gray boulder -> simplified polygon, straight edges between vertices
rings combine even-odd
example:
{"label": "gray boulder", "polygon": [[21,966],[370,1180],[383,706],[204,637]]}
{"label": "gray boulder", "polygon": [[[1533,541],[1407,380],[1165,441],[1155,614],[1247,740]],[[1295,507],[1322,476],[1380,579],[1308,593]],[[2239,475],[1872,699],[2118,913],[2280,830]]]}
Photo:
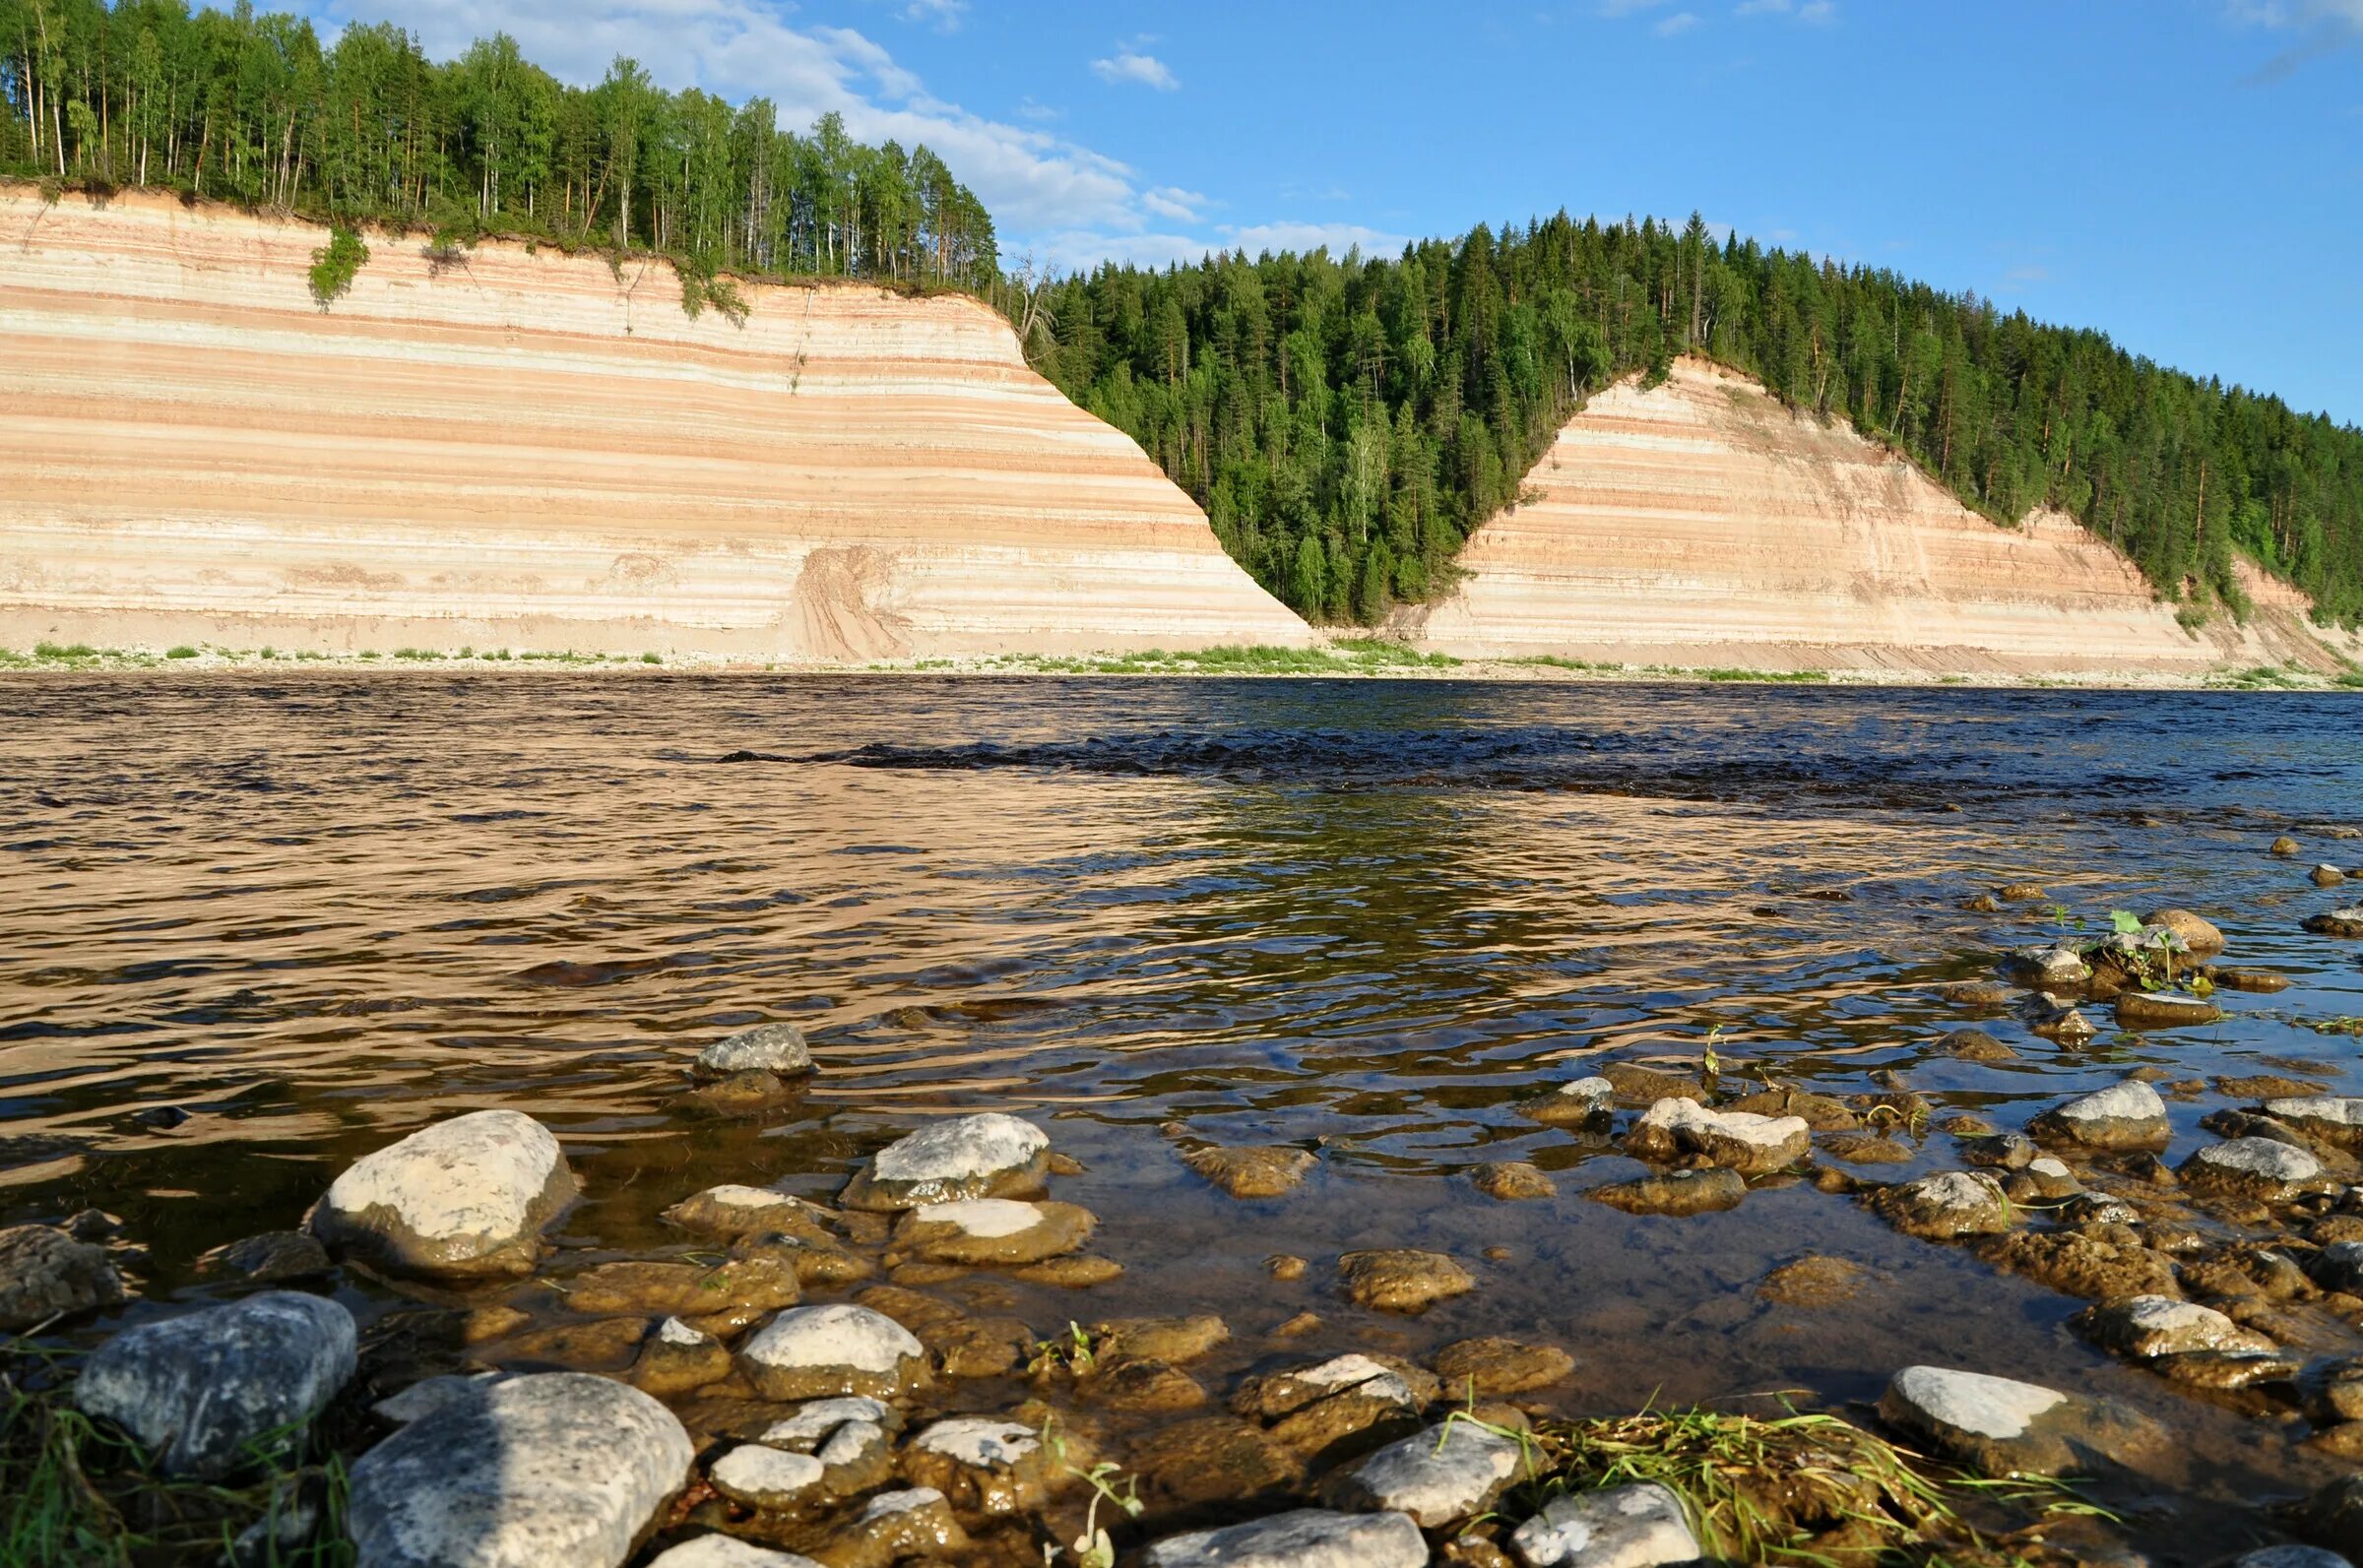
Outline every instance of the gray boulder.
{"label": "gray boulder", "polygon": [[844,1302],[784,1311],[738,1348],[738,1366],[764,1399],[786,1401],[847,1395],[888,1400],[909,1392],[927,1381],[926,1355],[920,1341],[894,1320],[870,1308]]}
{"label": "gray boulder", "polygon": [[846,1188],[842,1200],[846,1207],[872,1212],[889,1212],[977,1198],[1024,1196],[1041,1191],[1047,1173],[1049,1139],[1033,1124],[1001,1113],[983,1113],[960,1118],[912,1134],[880,1150]]}
{"label": "gray boulder", "polygon": [[1522,1450],[1517,1442],[1468,1420],[1451,1420],[1380,1448],[1326,1487],[1327,1499],[1344,1508],[1365,1511],[1391,1511],[1407,1514],[1424,1529],[1437,1529],[1484,1511],[1516,1476]]}
{"label": "gray boulder", "polygon": [[358,1160],[336,1179],[309,1219],[309,1227],[324,1243],[389,1273],[456,1278],[530,1274],[539,1256],[539,1233],[577,1194],[575,1180],[553,1135],[536,1120],[516,1111],[496,1109],[469,1113],[430,1125]]}
{"label": "gray boulder", "polygon": [[1587,1492],[1570,1492],[1552,1499],[1541,1513],[1522,1524],[1510,1537],[1510,1550],[1526,1568],[1654,1568],[1695,1562],[1704,1555],[1692,1530],[1680,1498],[1666,1486],[1653,1482],[1618,1486]]}
{"label": "gray boulder", "polygon": [[213,1477],[225,1474],[254,1457],[248,1445],[278,1430],[309,1422],[351,1377],[356,1363],[356,1330],[349,1311],[334,1300],[275,1290],[118,1333],[88,1360],[74,1389],[75,1402],[84,1412],[113,1420],[137,1436],[167,1474]]}
{"label": "gray boulder", "polygon": [[1142,1560],[1145,1568],[1427,1568],[1430,1551],[1417,1524],[1401,1513],[1337,1513],[1306,1509],[1219,1529],[1171,1537],[1149,1547]]}
{"label": "gray boulder", "polygon": [[646,1568],[822,1568],[813,1559],[797,1553],[762,1546],[724,1534],[709,1534],[675,1545],[651,1560]]}
{"label": "gray boulder", "polygon": [[2163,1434],[2155,1424],[2128,1409],[2015,1381],[1959,1370],[1914,1365],[1895,1374],[1878,1407],[1883,1420],[1944,1457],[1994,1477],[2019,1474],[2049,1475],[2092,1470],[2096,1461],[2128,1466],[2162,1446]]}
{"label": "gray boulder", "polygon": [[0,1229],[0,1333],[29,1329],[54,1318],[122,1302],[127,1293],[121,1277],[104,1247],[75,1239],[64,1230],[37,1223]]}
{"label": "gray boulder", "polygon": [[2363,1097],[2326,1097],[2278,1098],[2264,1101],[2263,1113],[2324,1143],[2363,1154]]}
{"label": "gray boulder", "polygon": [[2177,1171],[2186,1185],[2194,1190],[2268,1203],[2286,1202],[2322,1181],[2325,1169],[2312,1154],[2273,1139],[2251,1136],[2231,1139],[2198,1150]]}
{"label": "gray boulder", "polygon": [[700,1079],[719,1080],[743,1071],[761,1071],[786,1076],[810,1072],[813,1066],[804,1035],[796,1025],[774,1022],[741,1031],[703,1048],[695,1060],[693,1071]]}
{"label": "gray boulder", "polygon": [[1871,1208],[1897,1229],[1921,1238],[1943,1240],[1972,1235],[2002,1234],[2011,1227],[2012,1208],[2000,1186],[1991,1176],[1966,1170],[1935,1173],[1874,1192],[1870,1197]]}
{"label": "gray boulder", "polygon": [[2150,1083],[2129,1080],[2104,1090],[2073,1098],[2033,1118],[2027,1129],[2032,1138],[2047,1144],[2093,1150],[2129,1150],[2164,1147],[2171,1135],[2164,1102]]}
{"label": "gray boulder", "polygon": [[2001,962],[2000,969],[2006,977],[2022,985],[2038,989],[2071,988],[2080,985],[2092,977],[2091,968],[2073,947],[2063,945],[2048,948],[2030,947],[2013,953]]}
{"label": "gray boulder", "polygon": [[679,1421],[656,1399],[621,1384],[588,1374],[547,1372],[492,1384],[480,1398],[455,1401],[402,1428],[360,1458],[351,1469],[348,1521],[360,1568],[620,1568],[663,1507],[685,1483],[693,1448]]}
{"label": "gray boulder", "polygon": [[2161,1295],[2144,1294],[2098,1302],[2079,1313],[2071,1323],[2103,1348],[2136,1359],[2144,1360],[2196,1351],[2268,1351],[2276,1348],[2268,1338],[2244,1328],[2213,1308]]}
{"label": "gray boulder", "polygon": [[1804,1118],[1707,1109],[1690,1098],[1660,1098],[1626,1136],[1626,1151],[1634,1158],[1661,1162],[1688,1157],[1744,1174],[1763,1174],[1788,1167],[1804,1158],[1811,1148],[1811,1130]]}
{"label": "gray boulder", "polygon": [[2308,1272],[2313,1283],[2324,1290],[2363,1295],[2363,1241],[2338,1241],[2323,1247],[2313,1260]]}

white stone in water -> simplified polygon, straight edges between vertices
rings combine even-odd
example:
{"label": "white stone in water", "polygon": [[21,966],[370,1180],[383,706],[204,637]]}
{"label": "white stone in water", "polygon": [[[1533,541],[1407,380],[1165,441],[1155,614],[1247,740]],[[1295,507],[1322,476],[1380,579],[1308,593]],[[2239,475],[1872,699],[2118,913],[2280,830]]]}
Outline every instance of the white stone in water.
{"label": "white stone in water", "polygon": [[920,1223],[948,1224],[969,1235],[990,1240],[1023,1233],[1042,1223],[1042,1210],[1033,1203],[1003,1199],[975,1199],[920,1206],[911,1212]]}
{"label": "white stone in water", "polygon": [[802,1208],[801,1201],[791,1195],[769,1188],[754,1187],[742,1184],[723,1184],[706,1190],[697,1196],[719,1206],[734,1208],[765,1209],[783,1206]]}
{"label": "white stone in water", "polygon": [[74,1402],[85,1412],[109,1418],[138,1436],[169,1474],[220,1475],[244,1460],[249,1443],[281,1429],[309,1422],[352,1374],[356,1363],[356,1330],[349,1310],[333,1300],[296,1292],[273,1291],[121,1331],[88,1359],[74,1387]]}
{"label": "white stone in water", "polygon": [[881,1423],[865,1420],[844,1422],[817,1450],[815,1456],[826,1468],[837,1469],[861,1463],[873,1449],[883,1449],[889,1440],[885,1427]]}
{"label": "white stone in water", "polygon": [[1048,1136],[1030,1123],[999,1113],[984,1113],[965,1117],[907,1136],[878,1152],[871,1163],[875,1181],[910,1185],[970,1180],[1024,1166],[1048,1149]]}
{"label": "white stone in water", "polygon": [[2069,1402],[2067,1395],[2037,1386],[1983,1374],[1925,1366],[1913,1366],[1896,1373],[1889,1388],[1923,1421],[1996,1440],[2020,1437],[2037,1418]]}
{"label": "white stone in water", "polygon": [[2140,1123],[2162,1134],[2166,1126],[2166,1105],[2148,1082],[2132,1080],[2065,1101],[2037,1120],[2083,1140],[2109,1139],[2109,1123]]}
{"label": "white stone in water", "polygon": [[693,1347],[712,1342],[713,1337],[691,1327],[676,1317],[669,1316],[662,1321],[657,1332],[657,1338],[662,1343],[684,1347]]}
{"label": "white stone in water", "polygon": [[803,1033],[791,1023],[770,1023],[741,1031],[703,1048],[695,1062],[702,1074],[720,1077],[742,1071],[759,1070],[783,1075],[811,1071],[812,1063]]}
{"label": "white stone in water", "polygon": [[876,1310],[853,1304],[837,1303],[785,1310],[742,1346],[738,1355],[756,1385],[772,1398],[798,1398],[809,1395],[856,1392],[892,1393],[925,1368],[924,1347],[908,1330]]}
{"label": "white stone in water", "polygon": [[2198,1173],[2203,1177],[2248,1184],[2292,1184],[2313,1181],[2323,1174],[2321,1162],[2306,1151],[2273,1139],[2242,1136],[2201,1149],[2185,1163],[2184,1174]]}
{"label": "white stone in water", "polygon": [[535,1261],[537,1232],[575,1195],[575,1184],[554,1135],[534,1119],[516,1111],[496,1109],[469,1113],[427,1126],[358,1160],[336,1179],[308,1222],[313,1232],[329,1245],[357,1251],[379,1266],[403,1272],[461,1276],[529,1273]]}
{"label": "white stone in water", "polygon": [[1555,1093],[1561,1096],[1605,1104],[1615,1098],[1615,1084],[1607,1077],[1594,1075],[1574,1080],[1559,1086]]}
{"label": "white stone in water", "polygon": [[1359,1395],[1410,1406],[1420,1403],[1414,1391],[1396,1374],[1381,1364],[1361,1353],[1348,1353],[1309,1367],[1287,1372],[1281,1375],[1303,1384],[1351,1391]]}
{"label": "white stone in water", "polygon": [[1406,1515],[1391,1512],[1349,1514],[1307,1509],[1285,1513],[1234,1526],[1168,1538],[1149,1547],[1142,1559],[1145,1568],[1426,1568],[1430,1552],[1418,1526]]}
{"label": "white stone in water", "polygon": [[1436,1529],[1478,1513],[1501,1492],[1517,1471],[1522,1451],[1518,1442],[1469,1421],[1453,1420],[1377,1449],[1337,1485],[1339,1502],[1406,1513],[1425,1529]]}
{"label": "white stone in water", "polygon": [[1695,1562],[1702,1554],[1678,1496],[1665,1486],[1651,1482],[1559,1495],[1512,1534],[1509,1548],[1527,1568],[1652,1568]]}
{"label": "white stone in water", "polygon": [[760,1442],[789,1447],[818,1444],[847,1423],[868,1423],[883,1427],[890,1423],[891,1414],[887,1407],[877,1400],[859,1396],[845,1396],[814,1401],[800,1407],[794,1414],[771,1424],[761,1433]]}
{"label": "white stone in water", "polygon": [[1014,1466],[1041,1447],[1037,1430],[1021,1424],[986,1418],[951,1418],[932,1423],[913,1440],[914,1447],[977,1469]]}
{"label": "white stone in water", "polygon": [[794,1505],[820,1483],[824,1474],[824,1463],[815,1457],[758,1444],[742,1444],[722,1455],[709,1469],[709,1477],[716,1489],[734,1500],[759,1508],[784,1508]]}
{"label": "white stone in water", "polygon": [[1803,1156],[1810,1144],[1810,1126],[1801,1116],[1772,1117],[1751,1112],[1711,1110],[1687,1098],[1659,1098],[1640,1119],[1629,1136],[1645,1158],[1672,1152],[1699,1154],[1721,1164],[1749,1168],[1785,1163]]}
{"label": "white stone in water", "polygon": [[2345,1097],[2297,1097],[2267,1099],[2263,1105],[2264,1113],[2276,1119],[2342,1133],[2363,1129],[2363,1098]]}
{"label": "white stone in water", "polygon": [[2240,1326],[2222,1312],[2192,1302],[2151,1293],[2097,1304],[2079,1315],[2079,1321],[2093,1339],[2107,1348],[2142,1360],[2195,1350],[2269,1350],[2273,1342]]}
{"label": "white stone in water", "polygon": [[619,1568],[659,1509],[683,1486],[692,1456],[690,1440],[676,1417],[651,1396],[607,1379],[576,1372],[521,1376],[493,1385],[479,1399],[457,1401],[407,1425],[358,1459],[351,1471],[348,1522],[359,1568]]}
{"label": "white stone in water", "polygon": [[900,1513],[915,1511],[945,1503],[944,1493],[932,1487],[917,1487],[875,1494],[868,1501],[860,1517],[865,1522]]}
{"label": "white stone in water", "polygon": [[649,1563],[647,1568],[822,1568],[812,1559],[796,1553],[764,1547],[728,1535],[710,1534],[669,1548]]}

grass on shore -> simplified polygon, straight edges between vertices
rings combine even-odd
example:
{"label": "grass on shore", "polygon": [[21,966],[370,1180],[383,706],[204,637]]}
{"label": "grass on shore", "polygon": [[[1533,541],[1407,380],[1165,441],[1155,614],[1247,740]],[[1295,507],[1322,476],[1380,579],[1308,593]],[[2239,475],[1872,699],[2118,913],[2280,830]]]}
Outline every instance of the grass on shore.
{"label": "grass on shore", "polygon": [[[240,1560],[257,1568],[351,1568],[354,1554],[344,1528],[346,1474],[341,1459],[321,1451],[314,1433],[292,1428],[257,1438],[238,1473],[223,1482],[164,1477],[156,1474],[136,1440],[76,1411],[66,1396],[74,1358],[19,1340],[0,1345],[0,1563],[27,1568],[139,1568],[154,1564],[231,1560],[231,1546],[249,1527],[268,1522],[260,1544]],[[316,1527],[298,1532],[291,1525],[305,1511],[316,1513]],[[275,1532],[284,1520],[294,1541],[283,1544]]]}

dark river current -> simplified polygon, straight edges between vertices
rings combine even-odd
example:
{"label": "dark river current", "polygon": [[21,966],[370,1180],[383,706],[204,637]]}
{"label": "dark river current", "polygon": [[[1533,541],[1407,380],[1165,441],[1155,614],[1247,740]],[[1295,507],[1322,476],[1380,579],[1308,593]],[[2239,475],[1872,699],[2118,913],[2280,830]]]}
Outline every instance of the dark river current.
{"label": "dark river current", "polygon": [[[1334,682],[301,673],[277,682],[236,676],[107,675],[0,683],[0,1224],[100,1208],[123,1218],[150,1300],[200,1299],[190,1263],[218,1242],[293,1223],[347,1162],[436,1117],[487,1105],[523,1108],[558,1131],[588,1192],[554,1239],[583,1259],[675,1249],[655,1212],[714,1182],[775,1182],[825,1202],[865,1153],[944,1112],[999,1108],[1035,1119],[1087,1169],[1056,1192],[1093,1210],[1123,1277],[1085,1292],[1008,1284],[999,1304],[1047,1335],[1073,1318],[1218,1310],[1235,1337],[1204,1376],[1217,1385],[1278,1353],[1266,1331],[1308,1307],[1325,1320],[1290,1356],[1510,1334],[1565,1345],[1579,1366],[1550,1402],[1577,1413],[1783,1391],[1842,1411],[1913,1361],[1961,1366],[2129,1400],[2186,1433],[2188,1474],[2130,1507],[2136,1535],[2166,1539],[2217,1505],[2295,1493],[2333,1471],[2283,1428],[2188,1396],[2084,1345],[2065,1325],[2082,1303],[1888,1228],[1849,1198],[1777,1182],[1719,1215],[1634,1218],[1582,1197],[1642,1170],[1605,1140],[1524,1119],[1519,1100],[1614,1060],[1698,1070],[1843,1095],[1894,1082],[2006,1126],[2148,1064],[2184,1079],[2297,1070],[2360,1095],[2356,1038],[2305,1025],[2363,1013],[2363,946],[2301,932],[2303,916],[2355,899],[2306,883],[2316,860],[2363,865],[2363,701],[2331,695]],[[2230,997],[2218,1026],[2100,1037],[2076,1049],[1940,1001],[1938,983],[1988,972],[1999,950],[2163,903],[2203,911],[2229,934],[2227,961],[2290,975],[2283,994]],[[670,1105],[699,1045],[770,1018],[806,1028],[820,1072],[796,1108],[752,1121],[690,1120]],[[1335,1255],[1376,1245],[1450,1252],[1479,1286],[1416,1319],[1362,1312],[1338,1294]],[[1201,1143],[1301,1145],[1319,1164],[1292,1195],[1242,1203],[1190,1173],[1179,1154]],[[1837,1313],[1772,1306],[1753,1286],[1770,1267],[1812,1251],[1871,1265],[1882,1283]],[[1471,1188],[1470,1167],[1508,1159],[1555,1172],[1558,1198],[1500,1203]],[[2015,1060],[1972,1063],[1929,1048],[1969,1022],[2016,1048]],[[1933,1126],[1881,1180],[1958,1166],[1954,1141]],[[2179,1162],[2228,1098],[2171,1098]],[[1975,914],[1963,899],[2013,880],[2042,883],[2047,901]],[[401,1298],[351,1278],[338,1288],[365,1322]],[[1285,1251],[1312,1261],[1301,1281],[1274,1281],[1262,1260]],[[2281,831],[2304,843],[2296,861],[2265,852]]]}

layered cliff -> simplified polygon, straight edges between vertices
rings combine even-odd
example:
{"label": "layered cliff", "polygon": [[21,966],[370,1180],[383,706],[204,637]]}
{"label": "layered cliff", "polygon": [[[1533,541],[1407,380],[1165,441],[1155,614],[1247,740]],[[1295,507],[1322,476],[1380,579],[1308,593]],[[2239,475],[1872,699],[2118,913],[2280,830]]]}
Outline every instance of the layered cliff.
{"label": "layered cliff", "polygon": [[2305,623],[2303,596],[2257,573],[2248,582],[2259,611],[2244,628],[2222,621],[2189,633],[2126,559],[2066,516],[2039,513],[2007,530],[1972,513],[1913,466],[1849,429],[1788,410],[1756,384],[1701,360],[1683,359],[1655,390],[1625,381],[1599,395],[1565,426],[1528,480],[1527,498],[1472,534],[1459,562],[1468,575],[1446,600],[1404,616],[1400,625],[1430,648],[1470,658],[1546,654],[1594,660],[1701,666],[2080,675],[2196,674],[2223,664],[2294,663],[2328,671],[2358,650],[2351,638],[2319,636]]}
{"label": "layered cliff", "polygon": [[183,642],[344,651],[414,644],[807,659],[1308,643],[1311,632],[1226,557],[1198,509],[1123,435],[1080,410],[1027,367],[1006,322],[965,296],[906,297],[865,285],[745,286],[742,325],[711,309],[691,320],[671,268],[495,244],[439,254],[419,236],[378,236],[350,292],[323,311],[306,284],[320,228],[152,197],[44,205],[32,191],[0,189],[0,648],[47,639],[120,645]]}

